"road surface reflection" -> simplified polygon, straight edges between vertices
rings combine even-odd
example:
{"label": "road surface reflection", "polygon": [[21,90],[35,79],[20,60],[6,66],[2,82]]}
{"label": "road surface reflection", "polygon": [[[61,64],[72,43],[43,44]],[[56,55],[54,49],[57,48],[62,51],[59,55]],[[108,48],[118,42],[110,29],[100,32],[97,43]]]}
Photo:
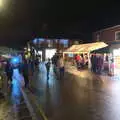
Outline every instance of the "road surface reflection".
{"label": "road surface reflection", "polygon": [[19,80],[20,78],[18,77],[20,77],[18,69],[14,69],[13,73],[13,77],[11,89],[11,93],[12,103],[15,104],[20,104],[21,96],[20,85]]}

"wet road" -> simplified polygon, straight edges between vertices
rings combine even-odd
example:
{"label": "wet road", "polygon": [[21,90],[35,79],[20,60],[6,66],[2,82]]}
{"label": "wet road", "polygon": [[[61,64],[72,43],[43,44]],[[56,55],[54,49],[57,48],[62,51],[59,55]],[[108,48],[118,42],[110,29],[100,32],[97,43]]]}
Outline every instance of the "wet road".
{"label": "wet road", "polygon": [[7,102],[6,103],[5,99],[1,98],[0,101],[0,120],[15,120],[13,118],[13,114],[11,105]]}
{"label": "wet road", "polygon": [[75,68],[70,66],[66,68],[66,73],[64,79],[65,80],[57,80],[52,69],[52,67],[50,71],[50,78],[48,81],[46,75],[46,70],[44,64],[40,64],[40,72],[36,72],[34,78],[32,82],[33,88],[33,92],[42,108],[49,120],[119,120],[120,114],[120,94],[119,96],[120,90],[120,80],[117,80],[113,78],[111,78],[107,76],[97,76],[88,71],[80,71],[78,72]]}

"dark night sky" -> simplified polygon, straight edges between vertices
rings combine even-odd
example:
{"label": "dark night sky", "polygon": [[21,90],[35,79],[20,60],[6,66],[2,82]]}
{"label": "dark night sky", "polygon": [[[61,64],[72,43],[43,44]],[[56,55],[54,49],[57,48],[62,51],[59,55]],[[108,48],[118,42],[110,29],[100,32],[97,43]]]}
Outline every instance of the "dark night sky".
{"label": "dark night sky", "polygon": [[75,38],[86,39],[87,42],[91,39],[92,32],[109,26],[120,24],[120,19],[119,12],[120,10],[119,3],[112,2],[108,1],[98,1],[96,0],[96,2],[92,0],[88,1],[89,0],[5,0],[9,2],[7,3],[6,1],[5,8],[0,10],[0,41],[1,45],[5,45],[14,46],[22,45],[35,37],[39,36],[46,37],[46,36],[51,37],[58,37]]}

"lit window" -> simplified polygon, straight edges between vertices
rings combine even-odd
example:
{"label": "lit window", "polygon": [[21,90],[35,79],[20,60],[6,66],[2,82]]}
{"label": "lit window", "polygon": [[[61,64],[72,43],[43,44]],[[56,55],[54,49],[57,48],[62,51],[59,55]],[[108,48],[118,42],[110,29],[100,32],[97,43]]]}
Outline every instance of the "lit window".
{"label": "lit window", "polygon": [[34,44],[37,44],[37,40],[36,37],[33,41]]}
{"label": "lit window", "polygon": [[38,38],[39,44],[45,41],[44,40],[43,38]]}
{"label": "lit window", "polygon": [[61,39],[60,41],[61,45],[62,43],[64,47],[68,47],[68,40],[66,39]]}
{"label": "lit window", "polygon": [[39,44],[45,41],[44,40],[43,38],[35,38],[33,41],[34,44]]}
{"label": "lit window", "polygon": [[56,39],[55,42],[58,43],[58,39]]}
{"label": "lit window", "polygon": [[52,40],[47,40],[48,46],[48,47],[52,47],[53,45],[53,44]]}
{"label": "lit window", "polygon": [[116,31],[118,32],[115,32],[115,40],[120,40],[120,31]]}
{"label": "lit window", "polygon": [[100,34],[97,34],[97,41],[100,41]]}

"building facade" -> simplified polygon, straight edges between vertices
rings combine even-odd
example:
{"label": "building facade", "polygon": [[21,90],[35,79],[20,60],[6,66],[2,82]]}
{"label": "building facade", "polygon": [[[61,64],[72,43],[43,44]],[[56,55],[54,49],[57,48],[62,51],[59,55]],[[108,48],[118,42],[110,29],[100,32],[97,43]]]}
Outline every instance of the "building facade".
{"label": "building facade", "polygon": [[35,46],[33,47],[36,48],[38,53],[42,56],[42,59],[43,61],[47,59],[52,57],[56,52],[62,52],[66,49],[70,47],[70,46],[74,44],[78,44],[82,43],[82,40],[78,40],[77,38],[77,40],[63,39],[51,39],[37,38],[33,39],[35,40],[30,41],[31,46]]}
{"label": "building facade", "polygon": [[116,26],[111,27],[97,31],[93,33],[93,40],[94,42],[98,41],[102,41],[108,44],[109,45],[108,50],[109,48],[109,66],[111,66],[111,62],[112,63],[114,67],[109,68],[112,70],[114,70],[114,74],[119,75],[120,71],[120,25],[116,25]]}
{"label": "building facade", "polygon": [[101,41],[109,43],[109,42],[120,41],[120,25],[116,25],[116,26],[111,27],[97,31],[93,33],[93,41]]}

